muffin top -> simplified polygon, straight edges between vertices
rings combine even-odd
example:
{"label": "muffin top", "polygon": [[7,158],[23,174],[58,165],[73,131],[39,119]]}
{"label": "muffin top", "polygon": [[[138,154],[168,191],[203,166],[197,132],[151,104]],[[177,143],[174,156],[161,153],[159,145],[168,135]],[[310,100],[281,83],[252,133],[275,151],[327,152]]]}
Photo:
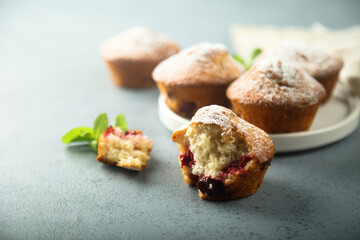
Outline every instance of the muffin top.
{"label": "muffin top", "polygon": [[258,59],[264,59],[270,57],[276,57],[283,60],[285,62],[289,62],[295,65],[295,66],[304,70],[308,73],[315,78],[325,78],[329,76],[333,76],[338,74],[341,69],[343,65],[343,60],[338,56],[334,54],[326,52],[308,45],[298,42],[285,41],[277,47],[267,50]]}
{"label": "muffin top", "polygon": [[154,70],[152,75],[154,80],[157,82],[161,82],[169,86],[188,86],[221,85],[228,85],[242,74],[246,70],[230,56],[226,48],[223,44],[199,43],[174,55],[160,63]]}
{"label": "muffin top", "polygon": [[319,83],[307,73],[295,67],[292,64],[284,62],[276,58],[268,58],[259,62],[254,66],[244,75],[242,77],[231,84],[227,91],[227,95],[231,100],[239,103],[254,104],[276,105],[278,106],[285,105],[302,107],[314,105],[323,100],[325,96],[325,90],[320,83]]}
{"label": "muffin top", "polygon": [[108,60],[119,59],[123,58],[133,60],[148,60],[161,61],[176,53],[180,50],[179,46],[166,36],[157,33],[148,29],[140,27],[136,27],[124,31],[119,34],[118,35],[107,40],[101,45],[100,49],[100,53],[103,58]]}
{"label": "muffin top", "polygon": [[192,119],[190,124],[196,123],[200,123],[210,125],[216,125],[222,128],[224,132],[223,134],[229,134],[233,131],[250,147],[249,152],[250,157],[254,157],[259,160],[260,164],[271,160],[275,152],[273,142],[269,136],[262,130],[240,118],[235,113],[228,109],[224,107],[216,105],[211,105],[199,109]]}

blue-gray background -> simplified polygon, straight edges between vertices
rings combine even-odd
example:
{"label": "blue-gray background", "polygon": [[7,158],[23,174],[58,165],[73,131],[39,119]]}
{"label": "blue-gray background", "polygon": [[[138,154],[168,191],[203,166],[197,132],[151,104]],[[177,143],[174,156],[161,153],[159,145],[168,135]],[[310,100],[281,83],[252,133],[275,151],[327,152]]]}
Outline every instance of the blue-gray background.
{"label": "blue-gray background", "polygon": [[[177,158],[177,146],[170,141],[171,133],[162,126],[157,115],[157,89],[141,90],[119,89],[112,85],[98,51],[101,42],[127,28],[134,26],[146,26],[167,35],[175,40],[184,48],[201,41],[222,42],[230,48],[229,27],[232,23],[247,23],[309,26],[313,21],[319,21],[330,27],[339,28],[360,24],[360,1],[213,1],[159,1],[101,1],[97,0],[77,1],[2,1],[0,8],[0,239],[205,239],[287,239],[360,239],[360,132],[359,128],[346,139],[326,147],[310,151],[276,156],[260,190],[248,198],[222,203],[204,201],[198,198],[196,189],[188,187],[183,181]],[[95,160],[96,155],[87,147],[65,147],[60,140],[61,136],[72,127],[83,125],[91,126],[94,118],[101,112],[107,112],[111,119],[119,113],[124,113],[131,128],[143,130],[154,142],[152,157],[147,168],[139,173],[103,165]]]}

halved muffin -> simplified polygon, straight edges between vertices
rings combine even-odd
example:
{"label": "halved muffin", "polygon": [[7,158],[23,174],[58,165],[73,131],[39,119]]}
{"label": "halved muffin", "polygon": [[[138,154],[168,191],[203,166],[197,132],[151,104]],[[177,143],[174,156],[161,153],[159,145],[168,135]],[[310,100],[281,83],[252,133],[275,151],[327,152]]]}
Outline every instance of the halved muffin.
{"label": "halved muffin", "polygon": [[247,196],[253,194],[261,185],[263,179],[271,160],[275,153],[274,145],[270,137],[262,130],[248,123],[240,118],[230,110],[224,107],[215,105],[212,105],[199,109],[187,127],[173,133],[172,140],[177,143],[180,151],[179,160],[184,177],[185,182],[191,185],[196,185],[201,198],[213,200],[229,200]]}
{"label": "halved muffin", "polygon": [[152,141],[142,134],[142,131],[138,130],[129,130],[124,132],[118,127],[113,127],[111,126],[107,128],[99,139],[97,160],[103,163],[107,164],[114,165],[132,170],[140,171],[147,166],[147,162],[150,158],[150,153],[152,149],[153,145]]}
{"label": "halved muffin", "polygon": [[186,118],[191,118],[199,108],[213,104],[228,106],[229,102],[225,94],[226,90],[230,83],[239,77],[245,70],[245,69],[230,56],[225,46],[221,44],[200,43],[182,51],[160,63],[154,70],[152,75],[161,93],[165,97],[165,102],[170,109],[176,113]]}

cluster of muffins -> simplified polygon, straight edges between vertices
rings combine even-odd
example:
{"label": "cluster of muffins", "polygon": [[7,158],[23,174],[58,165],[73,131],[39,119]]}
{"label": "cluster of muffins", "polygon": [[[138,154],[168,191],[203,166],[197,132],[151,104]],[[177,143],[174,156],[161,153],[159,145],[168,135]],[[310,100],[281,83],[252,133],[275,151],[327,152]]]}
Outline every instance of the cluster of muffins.
{"label": "cluster of muffins", "polygon": [[[213,200],[228,200],[252,195],[260,186],[275,151],[273,142],[267,133],[285,133],[309,130],[320,105],[326,102],[331,96],[343,63],[339,57],[301,44],[293,43],[285,43],[263,53],[248,71],[232,58],[223,44],[200,43],[181,51],[178,45],[163,35],[141,28],[135,28],[126,31],[104,43],[101,48],[101,53],[108,67],[114,83],[120,86],[140,88],[156,85],[163,96],[168,107],[177,114],[188,119],[192,118],[190,123],[184,128],[173,133],[172,140],[177,143],[180,151],[179,159],[185,182],[197,187],[201,198]],[[128,135],[110,128],[100,141],[98,160],[132,169],[142,169],[145,165],[153,144],[138,132]],[[139,149],[132,148],[125,153],[122,162],[112,156],[120,150],[137,141],[142,143]],[[137,150],[139,162],[135,165],[126,163],[134,149]],[[114,147],[113,141],[120,143]]]}
{"label": "cluster of muffins", "polygon": [[200,43],[181,51],[178,45],[167,37],[145,28],[131,28],[104,42],[101,47],[100,52],[106,63],[113,81],[116,85],[137,88],[154,86],[156,84],[164,98],[167,106],[178,115],[190,119],[200,108],[213,104],[230,107],[242,118],[269,133],[280,133],[304,131],[309,129],[315,117],[318,107],[330,98],[344,62],[337,56],[300,43],[285,42],[278,46],[263,53],[256,61],[250,70],[245,73],[245,68],[232,58],[223,44]]}
{"label": "cluster of muffins", "polygon": [[227,96],[230,100],[235,113],[245,120],[259,127],[268,133],[285,133],[303,131],[308,130],[311,126],[320,105],[325,102],[331,97],[335,85],[338,79],[339,73],[343,65],[343,61],[338,56],[318,50],[300,43],[288,42],[284,43],[263,53],[257,60],[252,68],[245,74],[231,85],[227,90]]}

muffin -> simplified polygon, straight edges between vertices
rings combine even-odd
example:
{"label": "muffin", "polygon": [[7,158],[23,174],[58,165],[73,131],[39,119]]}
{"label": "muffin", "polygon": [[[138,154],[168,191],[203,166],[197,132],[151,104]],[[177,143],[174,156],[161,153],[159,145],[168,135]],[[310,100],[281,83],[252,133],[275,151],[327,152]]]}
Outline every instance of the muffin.
{"label": "muffin", "polygon": [[224,107],[216,105],[211,105],[198,110],[187,127],[174,132],[171,139],[178,144],[180,154],[178,159],[180,163],[185,182],[191,185],[197,185],[200,198],[212,200],[229,200],[244,197],[252,194],[261,186],[264,176],[273,157],[275,152],[273,143],[271,139],[265,132],[241,119],[230,110]]}
{"label": "muffin", "polygon": [[287,41],[274,48],[264,52],[260,57],[258,61],[262,61],[262,59],[275,57],[280,59],[284,62],[292,63],[295,67],[303,69],[320,83],[322,84],[326,91],[326,96],[322,102],[326,102],[332,96],[333,90],[337,82],[339,75],[340,71],[343,66],[343,60],[338,56],[332,53],[328,53],[308,45],[303,44],[298,42],[291,42]]}
{"label": "muffin", "polygon": [[150,153],[152,149],[153,145],[152,141],[142,134],[142,131],[138,130],[129,130],[124,132],[118,127],[113,127],[111,126],[107,128],[99,139],[97,160],[103,163],[107,164],[114,165],[132,170],[140,171],[147,166],[147,162],[150,158]]}
{"label": "muffin", "polygon": [[165,97],[165,102],[171,110],[185,118],[191,118],[199,108],[213,104],[226,106],[230,104],[225,93],[228,86],[233,81],[246,70],[230,56],[225,46],[221,44],[200,43],[182,51],[160,63],[154,70],[152,75],[161,93]]}
{"label": "muffin", "polygon": [[154,32],[145,28],[136,27],[122,32],[118,35],[105,41],[100,48],[100,53],[108,68],[112,81],[119,86],[138,88],[150,87],[156,85],[152,79],[151,74],[156,65],[165,59],[179,51],[179,46],[171,40],[165,36]]}
{"label": "muffin", "polygon": [[251,123],[269,133],[283,133],[304,131],[309,129],[314,119],[319,106],[324,99],[326,94],[325,90],[321,84],[305,72],[294,67],[295,66],[278,59],[266,59],[254,66],[244,75],[232,84],[230,86],[227,91],[227,95],[231,102],[234,112],[243,119]]}

